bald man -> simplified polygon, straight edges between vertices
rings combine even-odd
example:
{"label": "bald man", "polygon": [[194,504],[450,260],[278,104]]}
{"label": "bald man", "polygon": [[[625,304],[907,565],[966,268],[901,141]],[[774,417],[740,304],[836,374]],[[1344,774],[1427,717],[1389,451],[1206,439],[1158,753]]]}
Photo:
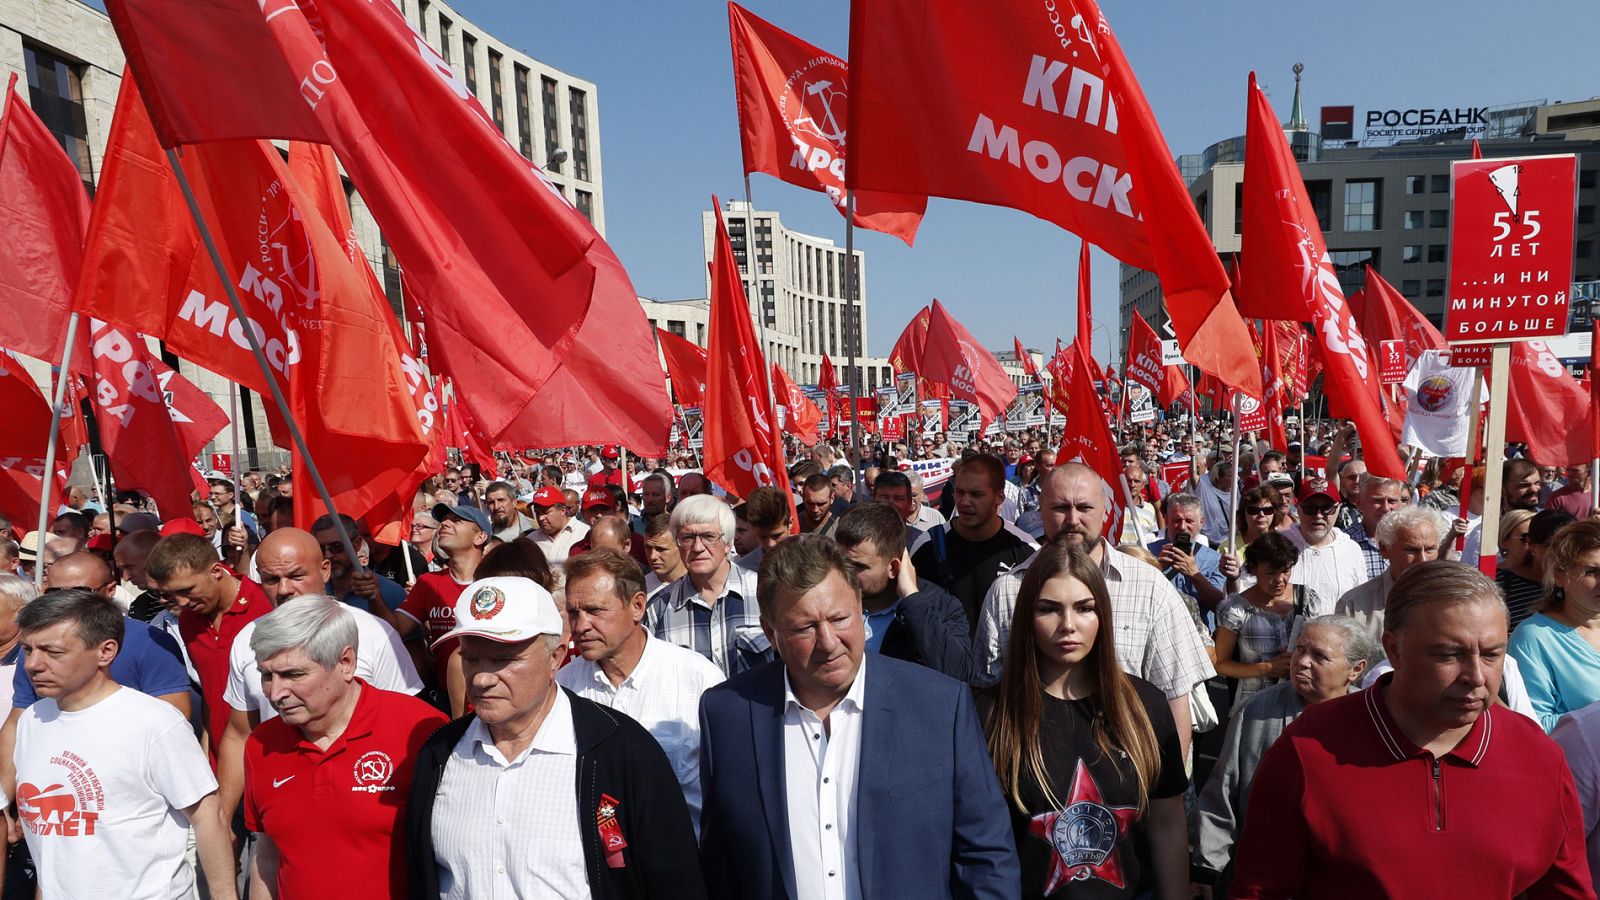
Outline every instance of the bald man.
{"label": "bald man", "polygon": [[159,592],[151,591],[145,567],[149,554],[161,537],[158,531],[151,530],[140,530],[125,535],[116,543],[113,555],[125,586],[134,595],[127,612],[130,618],[146,622],[152,622],[168,607]]}
{"label": "bald man", "polygon": [[[230,708],[228,721],[218,751],[219,794],[226,819],[230,822],[244,791],[243,755],[246,739],[257,725],[278,715],[262,690],[259,667],[249,641],[256,627],[253,621],[242,628],[230,646],[228,682],[223,696]],[[255,559],[260,585],[274,607],[303,596],[326,596],[333,569],[318,540],[309,532],[295,527],[280,527],[268,533],[256,549]],[[359,607],[346,605],[357,626],[356,675],[374,688],[415,695],[425,687],[398,633],[383,620]]]}
{"label": "bald man", "polygon": [[[1076,461],[1054,467],[1043,479],[1040,508],[1047,541],[1060,541],[1083,550],[1100,565],[1115,613],[1117,662],[1124,671],[1150,682],[1167,697],[1185,756],[1188,752],[1191,724],[1189,693],[1216,674],[1204,647],[1199,620],[1159,569],[1123,553],[1102,538],[1112,486],[1093,469]],[[1035,554],[998,577],[989,589],[980,614],[975,648],[980,658],[976,681],[985,686],[999,681],[1018,592]]]}
{"label": "bald man", "polygon": [[631,528],[617,515],[606,515],[596,519],[591,525],[589,536],[590,549],[610,549],[625,554],[629,553]]}

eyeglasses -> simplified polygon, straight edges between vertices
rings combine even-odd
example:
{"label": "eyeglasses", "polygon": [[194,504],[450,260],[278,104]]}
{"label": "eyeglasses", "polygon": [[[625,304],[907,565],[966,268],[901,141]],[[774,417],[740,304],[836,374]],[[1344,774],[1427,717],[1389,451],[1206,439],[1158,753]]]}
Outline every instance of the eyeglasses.
{"label": "eyeglasses", "polygon": [[1314,517],[1323,517],[1332,515],[1337,505],[1329,504],[1327,505],[1302,505],[1301,510],[1303,514]]}
{"label": "eyeglasses", "polygon": [[725,537],[719,533],[687,533],[676,536],[676,542],[679,547],[688,548],[698,543],[709,549],[725,543]]}
{"label": "eyeglasses", "polygon": [[1247,514],[1252,515],[1267,515],[1276,512],[1278,508],[1269,504],[1268,506],[1258,506],[1246,507]]}

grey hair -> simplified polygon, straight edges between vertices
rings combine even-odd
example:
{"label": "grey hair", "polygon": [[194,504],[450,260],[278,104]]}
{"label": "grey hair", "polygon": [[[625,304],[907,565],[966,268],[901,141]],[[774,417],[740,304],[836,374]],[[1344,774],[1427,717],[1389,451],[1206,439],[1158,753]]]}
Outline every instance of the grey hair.
{"label": "grey hair", "polygon": [[353,614],[339,601],[324,595],[308,595],[285,601],[270,613],[257,620],[249,645],[259,662],[286,651],[301,649],[320,666],[331,669],[339,660],[346,646],[358,653],[358,631]]}
{"label": "grey hair", "polygon": [[38,598],[39,592],[30,580],[8,573],[0,574],[0,605],[14,611]]}
{"label": "grey hair", "polygon": [[1174,508],[1183,508],[1200,510],[1203,515],[1203,504],[1199,497],[1192,493],[1182,492],[1170,494],[1166,499],[1164,509],[1169,513]]}
{"label": "grey hair", "polygon": [[1303,630],[1313,627],[1324,627],[1342,634],[1344,655],[1347,661],[1352,667],[1363,661],[1370,662],[1377,653],[1377,645],[1362,624],[1348,616],[1330,614],[1314,617],[1306,622]]}
{"label": "grey hair", "polygon": [[1471,566],[1449,560],[1435,560],[1410,567],[1394,582],[1385,601],[1384,631],[1398,633],[1421,606],[1475,603],[1484,603],[1496,605],[1503,614],[1509,615],[1503,595],[1495,582]]}
{"label": "grey hair", "polygon": [[1439,542],[1449,530],[1449,525],[1442,513],[1430,507],[1412,506],[1401,506],[1384,515],[1378,523],[1374,540],[1383,548],[1391,545],[1400,531],[1414,531],[1423,526],[1430,526],[1434,531],[1434,541]]}
{"label": "grey hair", "polygon": [[1369,495],[1372,491],[1393,486],[1399,488],[1404,492],[1408,486],[1404,481],[1375,475],[1369,471],[1361,476],[1358,485],[1358,492],[1364,495]]}
{"label": "grey hair", "polygon": [[733,512],[726,502],[710,494],[700,494],[687,497],[680,501],[671,513],[671,529],[675,538],[686,525],[710,524],[716,525],[721,532],[725,543],[731,544],[734,539],[736,527],[736,520]]}

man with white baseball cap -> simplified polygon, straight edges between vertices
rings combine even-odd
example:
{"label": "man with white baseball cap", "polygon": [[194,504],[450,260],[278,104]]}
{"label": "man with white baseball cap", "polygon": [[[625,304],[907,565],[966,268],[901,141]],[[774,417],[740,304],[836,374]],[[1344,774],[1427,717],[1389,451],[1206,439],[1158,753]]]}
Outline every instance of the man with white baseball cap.
{"label": "man with white baseball cap", "polygon": [[459,900],[472,896],[526,896],[636,898],[706,896],[696,844],[683,794],[668,759],[649,732],[631,718],[558,687],[554,677],[566,654],[562,614],[547,590],[525,577],[492,577],[468,584],[455,605],[455,626],[439,640],[460,640],[460,657],[473,712],[443,728],[425,743],[419,755],[407,818],[407,854],[413,865],[411,896]]}

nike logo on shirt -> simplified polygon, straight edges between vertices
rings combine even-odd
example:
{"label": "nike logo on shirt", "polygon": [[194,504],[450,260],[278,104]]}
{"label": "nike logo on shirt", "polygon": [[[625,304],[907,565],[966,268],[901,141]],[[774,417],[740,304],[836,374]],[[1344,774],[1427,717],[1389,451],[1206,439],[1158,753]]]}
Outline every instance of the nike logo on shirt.
{"label": "nike logo on shirt", "polygon": [[296,777],[295,774],[281,779],[273,779],[272,787],[276,788],[279,787]]}

